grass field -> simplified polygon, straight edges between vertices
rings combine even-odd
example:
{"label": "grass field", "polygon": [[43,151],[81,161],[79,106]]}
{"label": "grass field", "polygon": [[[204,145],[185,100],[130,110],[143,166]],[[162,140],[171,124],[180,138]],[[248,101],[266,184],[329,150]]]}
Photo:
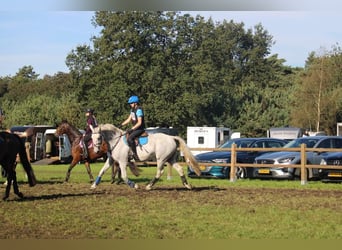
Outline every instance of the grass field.
{"label": "grass field", "polygon": [[[174,174],[172,180],[167,180],[165,174],[152,191],[145,191],[144,186],[155,174],[155,167],[143,167],[139,178],[130,174],[130,178],[139,184],[140,188],[136,191],[123,184],[111,184],[109,172],[104,175],[103,181],[96,190],[90,190],[89,178],[82,163],[75,167],[67,184],[63,182],[68,165],[33,166],[39,183],[34,187],[28,187],[22,167],[18,166],[17,174],[20,182],[19,187],[26,197],[22,201],[11,192],[10,200],[0,202],[1,212],[0,239],[342,239],[342,200],[342,184],[326,184],[319,182],[311,182],[302,186],[299,181],[280,181],[238,180],[234,182],[223,180],[187,179],[195,187],[190,191],[183,188],[179,177]],[[93,173],[95,177],[103,163],[92,164]],[[0,192],[4,192],[4,188],[1,184]]]}

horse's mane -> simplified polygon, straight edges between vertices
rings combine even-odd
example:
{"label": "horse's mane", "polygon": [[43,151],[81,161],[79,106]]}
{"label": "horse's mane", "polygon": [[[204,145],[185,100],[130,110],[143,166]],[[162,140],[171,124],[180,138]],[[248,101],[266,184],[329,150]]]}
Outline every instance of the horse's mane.
{"label": "horse's mane", "polygon": [[66,133],[68,135],[70,142],[77,144],[78,144],[82,137],[82,133],[74,126],[68,122],[64,120],[63,120],[61,124],[57,127],[57,131],[61,129],[61,130],[65,130],[64,133]]}
{"label": "horse's mane", "polygon": [[112,131],[120,133],[122,132],[122,130],[115,126],[115,125],[107,123],[108,124],[100,124],[98,127],[99,130],[104,131]]}
{"label": "horse's mane", "polygon": [[66,128],[66,129],[74,134],[78,135],[82,135],[82,133],[73,125],[66,121],[62,121],[62,124],[61,122],[60,127],[62,127]]}

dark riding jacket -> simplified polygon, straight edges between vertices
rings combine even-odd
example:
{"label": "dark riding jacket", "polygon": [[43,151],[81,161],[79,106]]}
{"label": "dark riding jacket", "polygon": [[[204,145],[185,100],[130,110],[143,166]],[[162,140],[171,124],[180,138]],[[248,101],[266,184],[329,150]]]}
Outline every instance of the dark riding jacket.
{"label": "dark riding jacket", "polygon": [[89,117],[87,119],[87,124],[85,133],[88,134],[92,134],[92,129],[91,131],[90,125],[94,126],[92,127],[94,128],[98,126],[97,122],[94,116],[93,115],[89,115]]}

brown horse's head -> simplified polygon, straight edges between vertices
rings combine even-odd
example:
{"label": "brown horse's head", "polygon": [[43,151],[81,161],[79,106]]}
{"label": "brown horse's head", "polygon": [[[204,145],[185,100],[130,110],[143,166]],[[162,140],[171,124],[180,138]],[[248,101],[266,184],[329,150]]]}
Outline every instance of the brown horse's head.
{"label": "brown horse's head", "polygon": [[61,136],[61,135],[65,134],[68,136],[70,141],[72,142],[76,139],[81,137],[82,135],[82,133],[76,128],[65,120],[63,120],[59,126],[56,129],[55,135],[57,136]]}

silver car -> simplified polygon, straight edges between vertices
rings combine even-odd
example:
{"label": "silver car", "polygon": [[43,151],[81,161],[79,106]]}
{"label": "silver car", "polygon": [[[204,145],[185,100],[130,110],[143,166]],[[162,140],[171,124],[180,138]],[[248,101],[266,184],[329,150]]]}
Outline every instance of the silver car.
{"label": "silver car", "polygon": [[[295,179],[300,178],[300,168],[294,168],[286,167],[286,165],[291,164],[301,164],[301,156],[300,152],[283,151],[277,152],[267,153],[255,158],[255,163],[260,164],[272,164],[279,165],[279,167],[265,168],[254,168],[253,175],[254,178],[263,178],[286,179]],[[302,143],[305,143],[307,148],[342,148],[342,136],[309,136],[295,139],[284,146],[284,148],[299,148]],[[328,153],[322,152],[310,152],[312,151],[306,153],[307,157],[307,164],[320,164],[321,159]],[[318,169],[312,168],[307,168],[307,173],[308,179],[319,179]]]}

